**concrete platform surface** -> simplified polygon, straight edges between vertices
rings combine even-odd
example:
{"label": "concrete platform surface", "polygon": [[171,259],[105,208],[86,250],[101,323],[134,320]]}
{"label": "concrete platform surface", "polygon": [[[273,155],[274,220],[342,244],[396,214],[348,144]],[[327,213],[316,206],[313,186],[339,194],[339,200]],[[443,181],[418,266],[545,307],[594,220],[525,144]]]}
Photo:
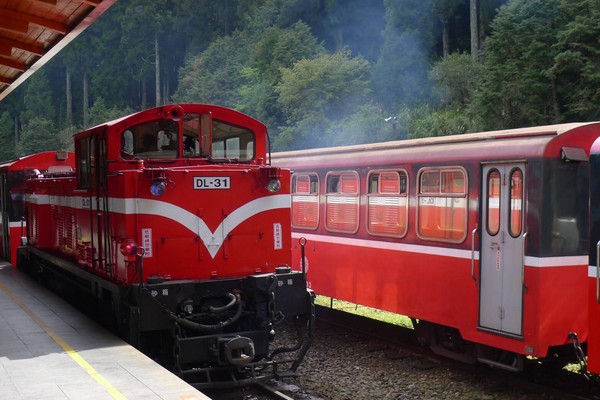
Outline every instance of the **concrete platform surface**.
{"label": "concrete platform surface", "polygon": [[123,399],[206,400],[206,396],[162,367],[134,348],[7,263],[0,263],[0,399],[45,400],[64,399],[81,400],[85,399],[100,400]]}

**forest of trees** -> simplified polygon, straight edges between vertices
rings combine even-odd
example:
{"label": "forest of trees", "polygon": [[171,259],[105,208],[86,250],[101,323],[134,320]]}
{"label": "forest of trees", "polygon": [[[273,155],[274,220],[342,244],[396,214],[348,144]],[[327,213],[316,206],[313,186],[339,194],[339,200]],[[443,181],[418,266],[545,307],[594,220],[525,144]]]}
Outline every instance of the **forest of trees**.
{"label": "forest of trees", "polygon": [[212,103],[235,108],[267,123],[275,151],[410,138],[576,121],[600,120],[600,0],[121,0],[41,70],[0,103],[0,161],[48,149],[70,149],[73,132],[149,107],[176,102]]}

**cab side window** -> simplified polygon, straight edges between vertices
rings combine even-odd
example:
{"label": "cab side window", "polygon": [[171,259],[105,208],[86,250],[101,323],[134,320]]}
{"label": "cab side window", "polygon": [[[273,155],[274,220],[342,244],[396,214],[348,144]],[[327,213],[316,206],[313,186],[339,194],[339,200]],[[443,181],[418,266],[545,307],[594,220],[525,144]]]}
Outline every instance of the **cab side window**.
{"label": "cab side window", "polygon": [[93,156],[94,152],[93,145],[93,140],[92,136],[88,136],[76,140],[75,146],[77,161],[77,185],[79,189],[90,189],[92,186],[92,182],[94,163]]}

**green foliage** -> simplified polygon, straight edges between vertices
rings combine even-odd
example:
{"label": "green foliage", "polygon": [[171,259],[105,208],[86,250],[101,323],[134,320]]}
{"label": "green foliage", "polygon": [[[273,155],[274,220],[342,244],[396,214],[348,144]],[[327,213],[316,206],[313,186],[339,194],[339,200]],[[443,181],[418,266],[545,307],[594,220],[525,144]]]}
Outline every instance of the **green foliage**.
{"label": "green foliage", "polygon": [[[107,106],[103,98],[98,98],[94,103],[92,107],[90,107],[88,114],[90,115],[89,126],[84,127],[84,130],[94,126],[123,117],[130,114],[134,112],[131,108],[120,108],[115,106],[111,107]],[[71,132],[72,134],[76,132]]]}
{"label": "green foliage", "polygon": [[242,74],[245,81],[240,90],[241,100],[237,106],[240,110],[256,117],[270,126],[279,126],[284,122],[285,118],[277,104],[277,94],[275,90],[275,85],[281,82],[281,69],[291,67],[299,60],[312,58],[326,51],[312,34],[309,26],[302,22],[298,22],[286,30],[275,27],[268,28],[257,42],[251,46],[250,56],[246,64],[247,66],[242,68]]}
{"label": "green foliage", "polygon": [[177,102],[191,102],[210,103],[233,107],[241,102],[239,90],[244,81],[243,66],[247,59],[248,49],[248,39],[238,32],[232,35],[219,38],[213,42],[200,56],[189,58],[184,66],[180,71],[179,86],[172,98]]}
{"label": "green foliage", "polygon": [[598,119],[600,115],[600,0],[565,0],[564,12],[568,21],[558,34],[558,42],[555,46],[559,50],[555,57],[555,63],[551,71],[558,87],[558,96],[562,101],[561,113],[569,120],[585,120]]}
{"label": "green foliage", "polygon": [[[118,20],[127,8],[127,2],[118,2],[109,10],[111,18],[100,18],[95,24],[82,34],[83,37],[90,40],[90,46],[87,53],[82,53],[80,60],[87,63],[90,74],[91,89],[92,97],[96,98],[101,97],[106,99],[111,104],[127,104],[132,83],[135,79],[130,75],[131,71],[128,65],[124,65],[125,56],[121,43],[123,36],[122,27]],[[83,61],[88,57],[92,58],[88,61]]]}
{"label": "green foliage", "polygon": [[311,33],[310,27],[306,24],[299,21],[289,28],[283,29],[275,27],[270,27],[262,34],[260,39],[253,45],[250,55],[250,62],[253,67],[256,68],[261,78],[271,84],[279,81],[280,73],[280,68],[289,68],[293,66],[295,62],[307,58],[311,58],[319,54],[324,52],[324,48],[320,45],[315,37]]}
{"label": "green foliage", "polygon": [[444,109],[432,109],[428,106],[421,105],[421,106],[410,109],[408,121],[409,138],[418,138],[436,136],[443,136],[466,133],[472,130],[472,122],[463,110],[449,107]]}
{"label": "green foliage", "polygon": [[337,121],[333,121],[327,131],[327,137],[330,138],[328,145],[344,145],[370,143],[401,139],[406,138],[407,132],[402,125],[398,124],[396,120],[389,119],[385,116],[380,108],[370,102],[358,107],[355,112]]}
{"label": "green foliage", "polygon": [[[228,35],[237,29],[241,25],[241,21],[238,15],[238,9],[244,1],[238,1],[190,0],[178,0],[172,3],[173,7],[173,18],[172,27],[174,32],[177,32],[176,39],[181,44],[186,44],[187,50],[193,54],[198,54],[207,48],[210,43],[221,36]],[[165,33],[171,33],[170,29],[165,29]],[[166,38],[172,35],[165,35]]]}
{"label": "green foliage", "polygon": [[29,80],[24,96],[25,111],[23,114],[23,118],[24,122],[30,121],[41,116],[48,119],[49,121],[53,121],[55,117],[55,111],[52,100],[52,93],[49,82],[44,71],[37,71]]}
{"label": "green foliage", "polygon": [[16,158],[15,147],[15,135],[13,119],[9,113],[6,111],[0,115],[0,162]]}
{"label": "green foliage", "polygon": [[480,82],[482,71],[481,64],[473,60],[472,55],[465,53],[453,53],[443,58],[434,64],[429,73],[429,78],[434,85],[434,92],[437,95],[443,106],[458,107],[465,107],[471,103]]}
{"label": "green foliage", "polygon": [[332,123],[324,114],[308,113],[303,118],[292,125],[282,127],[277,135],[274,135],[272,146],[272,151],[278,151],[298,149],[324,147],[328,146],[328,141],[323,134]]}
{"label": "green foliage", "polygon": [[[243,0],[221,2],[210,0],[121,0],[55,59],[0,104],[0,113],[7,111],[23,123],[21,137],[38,132],[52,132],[63,141],[56,145],[66,147],[72,132],[60,129],[65,125],[65,69],[71,70],[74,122],[83,120],[83,73],[87,73],[91,84],[88,99],[98,99],[89,110],[92,126],[118,117],[155,103],[155,66],[154,37],[158,38],[161,53],[160,74],[162,100],[172,97],[177,102],[213,103],[236,108],[267,123],[277,150],[397,139],[599,118],[600,105],[600,0],[481,0],[482,33],[489,34],[483,45],[483,63],[474,62],[469,54],[460,53],[470,48],[469,4],[467,0]],[[450,54],[442,58],[442,24],[449,34]],[[7,119],[0,128],[12,138]]]}
{"label": "green foliage", "polygon": [[398,314],[356,304],[320,295],[318,295],[315,300],[315,304],[320,306],[327,307],[377,320],[392,324],[414,329],[411,319],[409,317]]}
{"label": "green foliage", "polygon": [[433,4],[433,9],[436,15],[442,23],[447,23],[455,14],[459,6],[464,3],[464,0],[435,0]]}
{"label": "green foliage", "polygon": [[322,27],[311,24],[313,30],[319,37],[324,39],[326,46],[330,51],[334,52],[351,46],[353,54],[360,55],[370,62],[375,62],[378,57],[383,40],[382,31],[382,23],[385,13],[385,8],[382,1],[346,0],[329,0],[324,2],[324,7],[321,13],[321,21]]}
{"label": "green foliage", "polygon": [[[165,9],[165,0],[132,0],[129,7],[127,7],[120,19],[122,30],[122,37],[119,45],[122,47],[124,56],[123,65],[130,70],[129,72],[134,79],[139,81],[153,76],[155,68],[154,43],[155,35],[160,34],[170,15],[169,10]],[[165,18],[162,17],[166,14]]]}
{"label": "green foliage", "polygon": [[323,0],[253,0],[240,2],[238,13],[242,20],[243,29],[249,34],[259,35],[265,30],[273,26],[281,28],[288,27],[301,20],[306,22],[311,25],[319,24],[323,17],[323,8],[324,4]]}
{"label": "green foliage", "polygon": [[560,0],[513,0],[502,7],[492,25],[493,33],[484,43],[484,57],[483,80],[474,105],[474,114],[479,117],[479,126],[484,129],[510,128],[559,122],[562,118],[558,112],[557,95],[552,70],[557,52],[555,44],[557,40],[557,33],[563,25],[563,5]]}
{"label": "green foliage", "polygon": [[299,121],[307,114],[322,113],[327,115],[331,118],[340,117],[348,114],[348,107],[354,108],[362,103],[368,90],[367,75],[369,71],[369,66],[367,61],[361,58],[351,58],[349,51],[341,51],[336,53],[323,55],[310,60],[302,60],[298,62],[291,68],[282,68],[282,82],[275,88],[280,96],[279,101],[288,116],[288,122],[293,123]]}
{"label": "green foliage", "polygon": [[[416,35],[412,33],[406,32],[386,40],[382,49],[381,55],[374,67],[373,74],[373,86],[378,98],[391,109],[406,105],[412,105],[430,99],[430,85],[427,79],[427,72],[429,68],[428,55],[420,45]],[[398,57],[399,53],[403,57]]]}
{"label": "green foliage", "polygon": [[435,38],[439,36],[435,14],[434,13],[434,0],[406,0],[402,2],[391,0],[383,0],[386,10],[385,17],[384,42],[378,59],[373,71],[373,86],[378,98],[391,110],[406,105],[417,104],[430,99],[430,85],[427,78]]}
{"label": "green foliage", "polygon": [[58,132],[52,121],[41,117],[34,117],[26,122],[21,129],[19,141],[16,147],[16,152],[18,156],[23,156],[44,151],[57,150],[65,150],[60,146],[63,142],[60,137]]}
{"label": "green foliage", "polygon": [[[287,143],[292,146],[315,147],[320,144],[330,122],[342,119],[352,114],[367,100],[369,92],[369,83],[367,77],[369,70],[369,63],[361,57],[352,58],[348,50],[344,50],[333,54],[326,54],[310,60],[300,60],[291,68],[281,68],[282,77],[281,83],[276,86],[276,90],[279,95],[279,103],[287,117],[287,125],[282,131]],[[298,135],[298,128],[306,129],[313,128]],[[299,136],[296,140],[290,136],[294,134]]]}

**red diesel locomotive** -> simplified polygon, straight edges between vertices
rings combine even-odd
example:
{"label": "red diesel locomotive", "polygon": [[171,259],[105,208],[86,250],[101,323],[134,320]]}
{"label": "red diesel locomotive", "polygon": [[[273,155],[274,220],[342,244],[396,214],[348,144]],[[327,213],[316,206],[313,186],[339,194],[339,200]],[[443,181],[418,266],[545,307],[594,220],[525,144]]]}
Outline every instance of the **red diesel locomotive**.
{"label": "red diesel locomotive", "polygon": [[[600,361],[600,276],[587,256],[597,257],[595,247],[600,238],[600,213],[596,210],[600,195],[600,182],[590,183],[590,178],[600,179],[600,159],[596,165],[589,163],[592,144],[600,158],[600,123],[580,123],[361,145],[275,153],[272,164],[292,169],[292,237],[308,239],[305,256],[308,284],[318,294],[397,313],[411,317],[420,341],[438,353],[469,362],[480,362],[514,371],[521,370],[527,357],[575,359],[574,345],[585,350],[589,338],[590,370],[598,373]],[[301,249],[295,246],[293,260],[300,265]],[[591,191],[597,198],[588,206]],[[589,240],[590,214],[593,238]]]}
{"label": "red diesel locomotive", "polygon": [[[174,371],[199,388],[243,384],[297,368],[312,338],[313,316],[312,292],[307,289],[305,274],[291,269],[290,195],[290,170],[268,165],[268,132],[262,123],[236,111],[212,105],[182,104],[154,108],[100,125],[75,135],[75,171],[69,174],[36,173],[25,184],[27,243],[18,249],[18,267],[39,276],[65,281],[91,297],[104,315],[114,316],[115,329],[129,342],[153,354],[158,349],[171,356]],[[285,320],[296,322],[299,334],[298,344],[293,348],[270,349],[276,325]]]}

